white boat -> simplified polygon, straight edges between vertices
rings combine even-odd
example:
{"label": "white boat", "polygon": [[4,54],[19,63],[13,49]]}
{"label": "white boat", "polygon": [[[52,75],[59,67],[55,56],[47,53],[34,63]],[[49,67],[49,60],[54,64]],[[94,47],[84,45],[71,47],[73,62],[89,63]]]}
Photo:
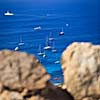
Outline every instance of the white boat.
{"label": "white boat", "polygon": [[18,45],[17,48],[16,46],[14,50],[16,51],[20,50],[19,49]]}
{"label": "white boat", "polygon": [[52,52],[55,53],[58,51],[56,49],[52,49]]}
{"label": "white boat", "polygon": [[41,45],[39,45],[38,54],[38,56],[43,56],[44,54],[43,52],[42,54]]}
{"label": "white boat", "polygon": [[60,64],[60,60],[58,58],[57,54],[54,56],[56,57],[54,63],[55,64]]}
{"label": "white boat", "polygon": [[23,43],[22,38],[20,38],[20,40],[18,44],[19,46],[23,46],[24,45],[24,41]]}
{"label": "white boat", "polygon": [[42,29],[41,26],[37,26],[39,27],[34,27],[34,30],[41,30]]}
{"label": "white boat", "polygon": [[57,49],[55,47],[55,43],[53,42],[52,50],[50,50],[54,53],[58,52],[57,51]]}
{"label": "white boat", "polygon": [[17,45],[21,46],[24,45],[24,42],[21,42]]}
{"label": "white boat", "polygon": [[49,44],[49,40],[47,36],[46,41],[46,47],[45,45],[44,50],[51,50],[52,48]]}
{"label": "white boat", "polygon": [[12,13],[8,11],[3,14],[6,16],[13,16],[15,14],[13,13]]}
{"label": "white boat", "polygon": [[44,54],[42,52],[38,52],[38,56],[42,56]]}
{"label": "white boat", "polygon": [[58,60],[53,63],[58,64],[61,62]]}
{"label": "white boat", "polygon": [[49,41],[53,41],[55,39],[52,37],[52,33],[50,33],[49,36]]}
{"label": "white boat", "polygon": [[49,46],[45,46],[44,49],[44,50],[48,50],[51,49],[51,46],[47,45]]}
{"label": "white boat", "polygon": [[45,50],[42,57],[45,58],[46,56]]}
{"label": "white boat", "polygon": [[60,35],[64,35],[64,32],[62,27],[62,31],[58,34]]}

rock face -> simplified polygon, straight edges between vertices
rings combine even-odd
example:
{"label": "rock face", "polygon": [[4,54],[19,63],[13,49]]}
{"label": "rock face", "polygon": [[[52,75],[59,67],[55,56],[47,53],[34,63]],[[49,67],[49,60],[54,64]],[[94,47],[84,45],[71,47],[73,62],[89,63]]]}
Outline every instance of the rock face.
{"label": "rock face", "polygon": [[26,53],[14,52],[16,51],[2,50],[4,51],[0,51],[0,100],[73,100],[73,99],[69,93],[67,91],[61,90],[62,89],[55,86],[54,86],[49,82],[50,76],[46,71],[43,66],[39,63],[38,59],[37,59],[32,55],[30,55]]}
{"label": "rock face", "polygon": [[6,51],[1,51],[0,54],[0,82],[4,87],[9,87],[9,89],[20,90],[24,88],[27,88],[29,90],[40,89],[45,87],[46,83],[50,78],[50,76],[49,76],[44,68],[34,56],[26,54],[27,53],[23,53],[8,51],[4,50]]}
{"label": "rock face", "polygon": [[78,43],[76,42],[71,45],[63,52],[62,57],[62,66],[64,73],[64,79],[66,87],[67,90],[74,96],[75,100],[100,100],[100,45],[93,45],[90,43]]}

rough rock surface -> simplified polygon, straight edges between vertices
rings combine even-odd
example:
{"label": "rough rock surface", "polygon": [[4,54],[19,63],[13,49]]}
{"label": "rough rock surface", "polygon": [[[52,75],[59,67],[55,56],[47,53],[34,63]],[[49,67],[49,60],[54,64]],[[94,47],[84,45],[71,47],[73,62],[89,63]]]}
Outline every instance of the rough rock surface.
{"label": "rough rock surface", "polygon": [[0,100],[24,100],[20,93],[11,91],[10,92],[6,90],[4,90],[0,95]]}
{"label": "rough rock surface", "polygon": [[48,81],[50,78],[49,74],[47,74],[46,70],[44,68],[39,62],[33,55],[30,55],[26,53],[14,52],[16,51],[2,50],[4,51],[0,51],[0,100],[73,100],[73,99],[69,93],[66,91],[60,89],[62,88],[59,88],[53,85]]}
{"label": "rough rock surface", "polygon": [[62,66],[64,73],[64,79],[66,87],[67,90],[74,96],[75,100],[100,100],[100,45],[93,45],[90,43],[78,43],[76,42],[71,45],[63,52],[62,57]]}
{"label": "rough rock surface", "polygon": [[50,78],[50,76],[49,76],[44,68],[39,62],[33,55],[29,55],[26,53],[22,53],[6,50],[0,52],[0,84],[4,86],[5,87],[9,87],[9,89],[13,89],[20,90],[24,88],[27,88],[29,90],[40,89],[45,87],[46,83]]}
{"label": "rough rock surface", "polygon": [[67,92],[63,90],[62,89],[55,86],[54,86],[48,82],[47,85],[47,87],[43,89],[35,91],[36,92],[30,91],[28,91],[24,96],[23,93],[17,92],[19,91],[14,91],[4,90],[0,95],[0,100],[73,100],[73,97]]}

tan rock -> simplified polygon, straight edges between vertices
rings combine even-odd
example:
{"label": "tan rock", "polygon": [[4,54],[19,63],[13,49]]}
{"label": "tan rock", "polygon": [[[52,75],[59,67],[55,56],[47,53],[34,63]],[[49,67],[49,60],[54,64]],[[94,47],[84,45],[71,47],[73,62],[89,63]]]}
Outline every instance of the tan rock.
{"label": "tan rock", "polygon": [[63,90],[60,88],[55,86],[48,82],[47,87],[37,92],[40,94],[33,95],[31,98],[27,99],[29,100],[73,100],[73,98],[67,91]]}
{"label": "tan rock", "polygon": [[33,96],[30,98],[26,100],[47,100],[42,97],[38,95],[39,96]]}
{"label": "tan rock", "polygon": [[11,92],[4,90],[6,91],[3,91],[0,95],[0,100],[24,100],[24,98],[17,92]]}
{"label": "tan rock", "polygon": [[26,53],[16,52],[15,51],[3,50],[4,51],[0,51],[0,100],[73,100],[73,99],[69,93],[66,91],[60,89],[62,88],[59,88],[53,85],[49,82],[50,76],[49,76],[44,68],[39,62],[33,55],[30,55]]}
{"label": "tan rock", "polygon": [[76,100],[99,100],[100,98],[100,45],[93,45],[90,43],[78,43],[76,42],[71,45],[63,52],[62,57],[62,66],[64,73],[64,79],[67,90],[73,95]]}
{"label": "tan rock", "polygon": [[73,100],[73,98],[67,91],[63,90],[60,88],[53,85],[49,82],[48,82],[45,88],[39,90],[35,90],[34,92],[34,90],[30,91],[24,90],[23,93],[24,91],[24,95],[18,91],[5,90],[1,92],[3,93],[0,94],[0,100]]}
{"label": "tan rock", "polygon": [[24,88],[28,89],[29,90],[40,89],[45,87],[46,86],[46,82],[50,79],[50,77],[47,73],[43,66],[39,63],[38,59],[37,59],[32,55],[30,55],[26,53],[14,52],[16,51],[2,50],[4,51],[0,51],[0,60],[1,58],[0,63],[0,84],[1,84],[5,87],[10,87],[8,88],[12,89],[16,90],[14,89],[20,90]]}

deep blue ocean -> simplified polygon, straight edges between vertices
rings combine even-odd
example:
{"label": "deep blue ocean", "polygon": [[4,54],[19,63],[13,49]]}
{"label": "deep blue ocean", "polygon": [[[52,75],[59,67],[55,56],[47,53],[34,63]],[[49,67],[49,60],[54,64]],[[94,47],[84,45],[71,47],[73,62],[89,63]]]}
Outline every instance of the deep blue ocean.
{"label": "deep blue ocean", "polygon": [[[88,3],[67,5],[63,7],[63,5],[58,7],[58,6],[53,8],[51,7],[44,8],[42,7],[35,8],[31,6],[25,6],[17,4],[13,6],[6,3],[5,5],[0,6],[0,50],[5,49],[15,50],[16,45],[17,47],[20,40],[20,37],[24,43],[24,45],[20,46],[19,47],[19,51],[24,51],[35,55],[45,67],[52,77],[51,80],[54,83],[62,83],[63,81],[63,77],[60,63],[55,64],[55,61],[60,61],[62,53],[68,45],[72,43],[73,42],[90,42],[94,44],[100,44],[100,17],[99,12],[100,14],[99,6],[98,2],[92,3],[86,2]],[[38,56],[38,49],[40,44],[42,48],[44,47],[46,42],[46,38],[50,36],[50,33],[52,33],[52,37],[54,38],[54,41],[49,41],[52,46],[53,42],[55,43],[55,47],[57,50],[56,54],[50,51],[52,50],[45,50],[46,57],[44,59],[42,56]],[[8,10],[14,13],[14,16],[4,16],[4,12],[6,11]],[[34,27],[39,27],[37,26],[41,26],[41,30],[34,30]],[[60,36],[59,34],[63,27],[64,35]]]}

